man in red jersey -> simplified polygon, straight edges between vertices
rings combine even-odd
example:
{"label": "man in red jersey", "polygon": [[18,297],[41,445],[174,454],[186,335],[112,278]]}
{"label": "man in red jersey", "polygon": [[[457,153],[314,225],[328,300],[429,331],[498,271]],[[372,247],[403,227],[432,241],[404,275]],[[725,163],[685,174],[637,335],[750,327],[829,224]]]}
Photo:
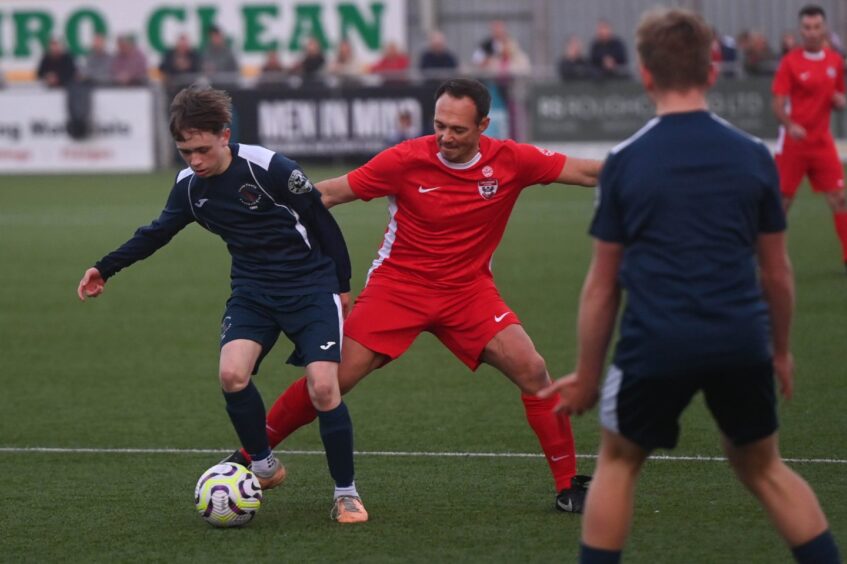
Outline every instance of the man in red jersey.
{"label": "man in red jersey", "polygon": [[[498,369],[520,388],[528,422],[538,437],[557,485],[556,508],[566,512],[581,513],[589,477],[576,475],[575,447],[568,417],[554,412],[559,397],[540,399],[534,394],[551,382],[544,362],[515,314],[502,299],[493,281],[490,263],[518,196],[525,187],[554,182],[594,187],[602,164],[598,161],[577,159],[509,140],[502,141],[482,135],[489,123],[490,94],[477,80],[455,79],[444,82],[436,92],[434,124],[436,134],[405,141],[376,155],[370,162],[346,175],[316,184],[327,207],[355,200],[387,196],[390,218],[382,246],[368,274],[367,284],[345,322],[342,360],[339,371],[340,390],[345,394],[370,372],[399,357],[422,331],[430,331],[473,371],[484,361]],[[269,411],[267,429],[271,445],[276,445],[298,428],[316,418],[303,378],[288,388]],[[244,462],[237,452],[229,459]]]}
{"label": "man in red jersey", "polygon": [[826,46],[828,34],[824,10],[820,6],[808,5],[799,11],[802,46],[791,51],[782,58],[773,83],[773,110],[782,125],[776,152],[776,162],[779,173],[784,207],[787,213],[801,181],[807,174],[814,191],[823,193],[833,214],[836,232],[842,247],[842,257],[847,267],[847,214],[842,166],[830,130],[830,116],[832,108],[843,109],[845,105],[844,61],[838,53]]}

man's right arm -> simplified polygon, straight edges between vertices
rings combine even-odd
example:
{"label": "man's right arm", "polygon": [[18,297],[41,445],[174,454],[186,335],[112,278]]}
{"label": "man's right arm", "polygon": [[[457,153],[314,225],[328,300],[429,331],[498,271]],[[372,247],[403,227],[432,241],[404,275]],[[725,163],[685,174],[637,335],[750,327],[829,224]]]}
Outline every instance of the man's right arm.
{"label": "man's right arm", "polygon": [[348,175],[345,175],[319,182],[315,186],[321,195],[322,202],[326,208],[330,208],[336,205],[349,202],[358,199],[358,197],[351,188],[348,179]]}
{"label": "man's right arm", "polygon": [[790,349],[790,327],[793,315],[794,303],[794,284],[792,268],[786,248],[784,231],[772,233],[760,233],[757,244],[757,252],[761,285],[770,313],[774,360],[774,366],[783,396],[790,399],[793,392],[793,361]]}

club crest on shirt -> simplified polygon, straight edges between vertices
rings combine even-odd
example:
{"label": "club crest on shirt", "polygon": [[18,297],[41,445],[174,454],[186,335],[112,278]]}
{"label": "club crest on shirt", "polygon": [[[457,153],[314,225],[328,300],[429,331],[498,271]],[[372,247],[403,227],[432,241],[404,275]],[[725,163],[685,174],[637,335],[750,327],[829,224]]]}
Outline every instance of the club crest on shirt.
{"label": "club crest on shirt", "polygon": [[482,173],[484,177],[488,178],[492,177],[494,172],[492,167],[490,166],[486,166],[482,168]]}
{"label": "club crest on shirt", "polygon": [[487,179],[483,180],[478,180],[478,189],[480,194],[484,199],[489,200],[495,195],[498,189],[499,184],[497,179]]}
{"label": "club crest on shirt", "polygon": [[312,191],[313,186],[307,177],[299,170],[293,170],[288,181],[288,187],[289,191],[295,194],[302,194]]}
{"label": "club crest on shirt", "polygon": [[833,66],[828,66],[826,70],[826,73],[829,78],[835,78],[836,76],[836,70]]}
{"label": "club crest on shirt", "polygon": [[238,191],[240,202],[251,210],[256,210],[262,202],[264,195],[255,185],[247,183],[241,186]]}

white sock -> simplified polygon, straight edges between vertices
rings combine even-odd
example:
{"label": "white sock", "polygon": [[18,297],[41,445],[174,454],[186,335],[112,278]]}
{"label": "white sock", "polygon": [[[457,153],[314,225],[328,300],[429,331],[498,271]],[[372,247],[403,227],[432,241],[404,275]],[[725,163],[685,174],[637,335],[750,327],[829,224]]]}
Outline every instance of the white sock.
{"label": "white sock", "polygon": [[342,487],[336,486],[334,493],[334,500],[335,500],[342,496],[359,497],[359,495],[356,489],[355,482],[347,487]]}
{"label": "white sock", "polygon": [[251,468],[252,472],[258,476],[264,478],[268,478],[272,476],[276,470],[278,462],[272,452],[268,457],[259,460],[255,459],[252,461]]}

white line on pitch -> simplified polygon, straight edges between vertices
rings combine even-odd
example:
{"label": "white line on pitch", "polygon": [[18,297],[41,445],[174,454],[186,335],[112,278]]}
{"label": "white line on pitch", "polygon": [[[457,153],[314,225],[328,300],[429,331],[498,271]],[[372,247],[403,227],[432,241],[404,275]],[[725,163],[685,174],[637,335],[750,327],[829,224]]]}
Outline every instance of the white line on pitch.
{"label": "white line on pitch", "polygon": [[[60,453],[73,454],[84,453],[107,454],[219,454],[233,451],[223,449],[189,449],[167,448],[76,448],[54,447],[0,447],[0,453]],[[444,457],[467,458],[539,458],[544,455],[534,453],[456,452],[391,451],[355,451],[357,456],[408,457]],[[691,461],[726,462],[726,457],[712,456],[652,455],[649,460],[670,461]],[[785,458],[785,462],[820,464],[847,464],[847,460],[830,458]],[[316,450],[277,450],[278,453],[288,455],[324,455],[324,451]],[[596,454],[578,454],[576,458],[596,458]]]}

